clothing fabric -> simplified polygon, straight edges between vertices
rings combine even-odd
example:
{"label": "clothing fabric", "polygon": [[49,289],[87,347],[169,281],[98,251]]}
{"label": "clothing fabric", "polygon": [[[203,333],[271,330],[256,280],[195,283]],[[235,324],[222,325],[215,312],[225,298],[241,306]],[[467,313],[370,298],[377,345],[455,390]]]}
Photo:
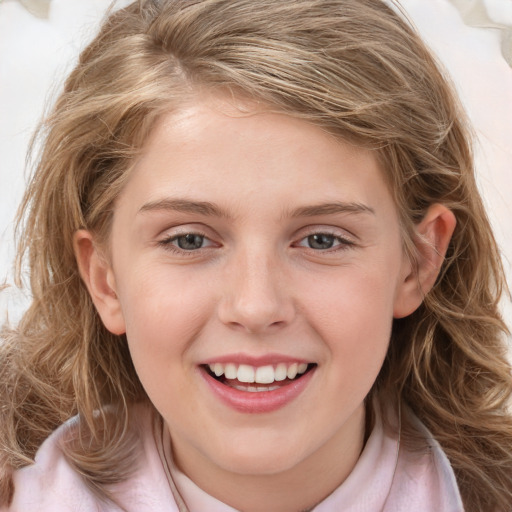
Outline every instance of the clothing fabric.
{"label": "clothing fabric", "polygon": [[[14,478],[15,492],[11,506],[0,510],[2,512],[128,512],[238,512],[211,496],[199,488],[175,466],[170,449],[170,437],[160,418],[149,407],[141,407],[135,415],[140,433],[141,451],[136,470],[128,480],[108,488],[118,505],[103,501],[96,496],[67,462],[59,447],[66,430],[73,427],[77,420],[72,420],[55,431],[40,447],[34,464],[17,471]],[[399,441],[398,431],[389,433],[378,415],[373,430],[354,469],[346,480],[320,503],[313,508],[313,512],[463,512],[463,507],[453,471],[443,451],[419,420],[413,418],[416,427],[426,441],[425,450],[411,450]]]}

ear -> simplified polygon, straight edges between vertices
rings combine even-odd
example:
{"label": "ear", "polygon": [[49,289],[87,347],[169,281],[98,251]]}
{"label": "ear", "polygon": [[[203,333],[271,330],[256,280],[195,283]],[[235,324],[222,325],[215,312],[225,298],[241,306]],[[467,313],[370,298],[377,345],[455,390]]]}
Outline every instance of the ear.
{"label": "ear", "polygon": [[95,243],[92,235],[89,231],[83,230],[78,230],[74,236],[73,242],[75,255],[81,277],[85,284],[96,308],[106,328],[114,334],[119,335],[126,333],[125,324],[120,302],[117,296],[114,274],[110,265]]}
{"label": "ear", "polygon": [[422,221],[416,226],[414,244],[417,250],[417,260],[415,265],[410,262],[404,263],[404,268],[395,297],[394,310],[394,318],[402,318],[409,315],[419,307],[427,293],[431,290],[434,285],[442,265],[452,235],[456,225],[456,218],[452,211],[440,204],[431,205]]}

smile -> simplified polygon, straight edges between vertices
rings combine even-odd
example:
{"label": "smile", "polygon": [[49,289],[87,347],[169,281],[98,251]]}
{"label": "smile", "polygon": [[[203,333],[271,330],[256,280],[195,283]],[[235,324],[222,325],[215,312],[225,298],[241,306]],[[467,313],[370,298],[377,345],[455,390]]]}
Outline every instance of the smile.
{"label": "smile", "polygon": [[[237,387],[235,383],[229,381],[237,381],[240,383],[253,384],[271,384],[288,380],[293,380],[307,371],[308,367],[308,363],[281,363],[275,366],[269,365],[254,367],[250,365],[230,363],[224,364],[220,363],[208,364],[209,371],[219,378],[224,377],[228,385],[234,384],[233,387]],[[261,387],[245,386],[247,391],[268,391],[272,389],[267,386]],[[279,385],[272,388],[276,389],[281,386]]]}
{"label": "smile", "polygon": [[215,362],[201,366],[203,376],[214,393],[222,402],[238,411],[248,413],[256,413],[269,412],[281,408],[294,399],[305,389],[317,365],[313,363],[293,362],[288,363],[268,364],[261,366],[256,366],[231,362],[225,363]]}

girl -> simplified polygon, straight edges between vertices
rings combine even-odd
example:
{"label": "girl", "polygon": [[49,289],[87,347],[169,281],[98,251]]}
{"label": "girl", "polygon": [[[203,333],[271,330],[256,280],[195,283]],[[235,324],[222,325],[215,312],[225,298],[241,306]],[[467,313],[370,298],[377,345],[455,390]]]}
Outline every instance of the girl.
{"label": "girl", "polygon": [[417,35],[388,5],[375,0],[162,0],[140,0],[111,15],[80,59],[42,130],[44,142],[36,171],[23,202],[18,263],[29,265],[33,302],[16,329],[5,330],[0,356],[1,408],[1,510],[254,511],[508,511],[512,509],[512,419],[507,409],[512,385],[498,303],[504,283],[500,258],[476,187],[465,121],[451,90]]}

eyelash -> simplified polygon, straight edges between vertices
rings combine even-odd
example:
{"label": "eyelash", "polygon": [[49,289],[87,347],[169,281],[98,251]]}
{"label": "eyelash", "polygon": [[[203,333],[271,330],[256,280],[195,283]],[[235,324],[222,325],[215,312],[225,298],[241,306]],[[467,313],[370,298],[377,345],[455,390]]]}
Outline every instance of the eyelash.
{"label": "eyelash", "polygon": [[[191,232],[186,232],[175,234],[164,239],[158,242],[158,245],[162,247],[166,250],[182,255],[187,255],[191,256],[203,249],[209,248],[211,246],[197,248],[189,250],[181,248],[173,243],[179,239],[188,236],[201,237],[203,241],[207,240],[211,242],[207,236],[203,233],[190,231]],[[213,246],[213,243],[210,245]]]}
{"label": "eyelash", "polygon": [[[330,254],[346,250],[355,245],[353,241],[348,238],[342,236],[327,232],[321,231],[317,231],[309,234],[301,238],[295,245],[299,247],[304,247],[316,253],[328,253]],[[303,245],[300,243],[313,237],[330,237],[334,243],[338,242],[338,244],[324,249],[317,249]]]}
{"label": "eyelash", "polygon": [[[303,247],[316,253],[328,253],[330,254],[346,250],[355,245],[353,241],[345,237],[331,233],[322,231],[317,231],[304,236],[292,245],[295,247]],[[169,251],[182,255],[186,255],[191,256],[200,251],[214,246],[214,244],[204,233],[191,231],[176,234],[168,237],[158,242],[158,245]],[[180,238],[189,236],[202,237],[202,243],[209,241],[209,245],[196,248],[197,249],[184,249],[175,244]],[[313,237],[323,237],[331,237],[333,244],[338,244],[324,249],[319,249],[300,244]]]}

